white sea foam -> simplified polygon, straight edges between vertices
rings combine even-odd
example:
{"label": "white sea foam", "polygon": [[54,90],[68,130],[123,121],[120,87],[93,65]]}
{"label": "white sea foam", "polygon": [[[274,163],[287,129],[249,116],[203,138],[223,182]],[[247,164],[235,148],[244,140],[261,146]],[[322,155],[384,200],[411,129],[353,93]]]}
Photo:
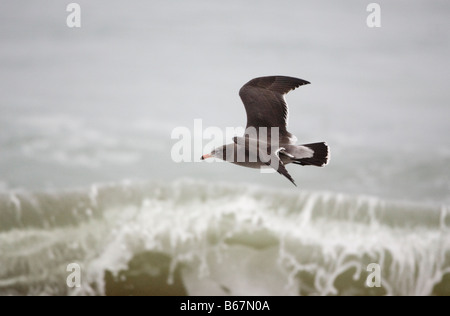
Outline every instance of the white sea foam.
{"label": "white sea foam", "polygon": [[[108,294],[111,288],[119,288],[125,270],[130,276],[153,271],[144,266],[138,269],[128,266],[129,262],[139,254],[156,252],[167,254],[173,263],[166,268],[173,272],[178,264],[182,266],[182,279],[188,293],[194,295],[344,295],[351,293],[367,294],[370,289],[364,286],[367,266],[371,263],[380,264],[382,271],[382,287],[372,294],[383,295],[429,295],[438,293],[436,288],[450,270],[448,255],[450,248],[450,224],[446,208],[381,201],[372,197],[355,197],[322,192],[303,192],[296,194],[282,190],[271,191],[261,188],[223,184],[213,185],[202,182],[185,180],[171,184],[163,185],[130,182],[122,185],[98,185],[85,192],[77,192],[35,196],[16,194],[14,199],[1,200],[3,219],[11,223],[17,220],[17,228],[0,233],[0,247],[2,252],[0,276],[0,293],[28,294],[34,291],[51,294],[95,295]],[[81,288],[70,289],[65,286],[65,270],[58,268],[73,262],[82,265],[83,283]],[[21,220],[8,217],[9,212],[14,212],[20,204]],[[104,276],[107,271],[118,277],[117,284],[113,284]],[[173,276],[168,274],[165,279],[170,285]]]}

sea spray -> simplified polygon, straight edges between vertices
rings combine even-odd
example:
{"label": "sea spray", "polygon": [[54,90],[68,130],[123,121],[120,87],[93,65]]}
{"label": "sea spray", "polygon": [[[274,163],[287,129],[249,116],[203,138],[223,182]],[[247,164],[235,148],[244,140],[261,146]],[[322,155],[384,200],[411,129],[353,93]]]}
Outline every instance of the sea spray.
{"label": "sea spray", "polygon": [[[0,294],[100,295],[119,294],[154,295],[155,288],[137,281],[144,279],[171,293],[183,293],[189,295],[448,295],[450,266],[450,239],[448,207],[381,200],[367,196],[351,196],[329,192],[274,190],[245,185],[216,184],[184,179],[175,183],[131,182],[92,185],[90,189],[55,192],[10,192],[0,195],[0,252]],[[81,288],[71,288],[66,285],[67,267],[71,262],[81,266]],[[380,265],[380,287],[369,287],[367,281],[370,264]]]}

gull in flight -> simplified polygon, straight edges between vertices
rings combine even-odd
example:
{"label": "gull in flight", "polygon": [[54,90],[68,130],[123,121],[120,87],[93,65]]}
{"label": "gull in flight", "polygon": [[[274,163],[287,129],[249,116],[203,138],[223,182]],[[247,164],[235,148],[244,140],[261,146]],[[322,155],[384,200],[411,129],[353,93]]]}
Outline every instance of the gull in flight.
{"label": "gull in flight", "polygon": [[289,92],[303,85],[311,84],[310,82],[297,78],[282,76],[256,77],[241,88],[239,93],[245,108],[247,116],[247,124],[244,136],[240,137],[234,137],[232,143],[214,149],[211,153],[203,155],[200,159],[218,158],[237,165],[252,168],[271,167],[291,181],[296,186],[295,182],[284,166],[291,163],[304,166],[309,165],[322,167],[328,163],[329,157],[329,148],[325,142],[297,145],[297,138],[287,131],[288,115],[289,111],[285,96]]}

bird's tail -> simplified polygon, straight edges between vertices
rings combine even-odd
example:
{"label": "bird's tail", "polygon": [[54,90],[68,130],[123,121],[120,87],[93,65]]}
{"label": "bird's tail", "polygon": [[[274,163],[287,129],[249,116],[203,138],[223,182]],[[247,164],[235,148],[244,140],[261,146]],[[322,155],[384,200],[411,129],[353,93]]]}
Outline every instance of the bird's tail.
{"label": "bird's tail", "polygon": [[292,161],[293,163],[301,165],[310,165],[317,166],[321,167],[327,164],[329,160],[329,149],[328,145],[324,142],[308,144],[301,145],[308,148],[313,151],[313,156],[308,158],[299,158]]}

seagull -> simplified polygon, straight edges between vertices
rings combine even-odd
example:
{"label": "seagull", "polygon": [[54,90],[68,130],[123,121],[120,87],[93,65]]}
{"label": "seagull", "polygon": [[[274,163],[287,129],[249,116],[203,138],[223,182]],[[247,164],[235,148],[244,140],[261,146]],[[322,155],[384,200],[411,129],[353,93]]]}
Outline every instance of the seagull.
{"label": "seagull", "polygon": [[272,168],[292,182],[296,186],[295,181],[284,166],[291,163],[304,166],[308,165],[322,167],[328,164],[329,158],[329,148],[325,142],[297,145],[297,137],[287,131],[289,109],[285,98],[286,94],[299,87],[311,83],[306,80],[284,76],[269,76],[252,79],[240,89],[239,94],[245,108],[247,116],[247,125],[243,137],[234,137],[233,142],[214,149],[211,153],[203,155],[200,159],[217,158],[241,166],[251,168]]}

